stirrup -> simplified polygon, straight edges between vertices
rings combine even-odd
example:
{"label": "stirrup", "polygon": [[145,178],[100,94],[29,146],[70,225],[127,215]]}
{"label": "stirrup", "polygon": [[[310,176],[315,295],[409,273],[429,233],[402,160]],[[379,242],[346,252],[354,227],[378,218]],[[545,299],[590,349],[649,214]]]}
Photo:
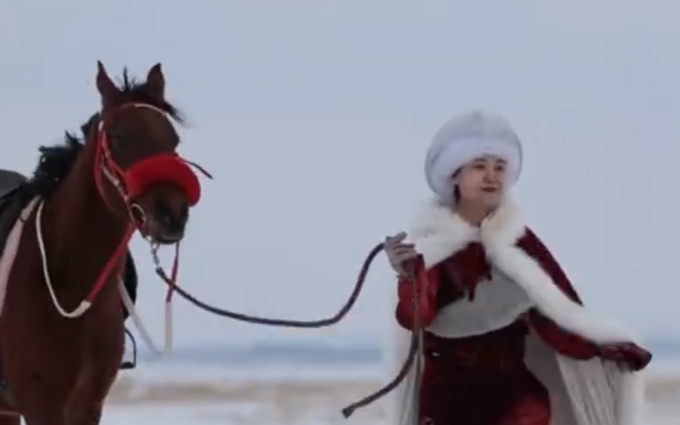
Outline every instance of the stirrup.
{"label": "stirrup", "polygon": [[129,338],[132,344],[132,360],[126,360],[121,363],[119,367],[120,370],[130,370],[136,368],[137,364],[137,347],[136,340],[131,332],[125,327],[125,333]]}

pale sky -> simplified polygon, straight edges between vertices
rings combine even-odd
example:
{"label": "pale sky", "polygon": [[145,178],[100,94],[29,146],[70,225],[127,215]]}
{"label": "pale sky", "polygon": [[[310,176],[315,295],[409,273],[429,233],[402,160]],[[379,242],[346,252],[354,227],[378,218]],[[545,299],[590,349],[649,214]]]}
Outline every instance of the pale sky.
{"label": "pale sky", "polygon": [[[429,196],[422,171],[425,152],[433,134],[452,116],[478,107],[505,116],[523,139],[526,163],[515,193],[535,229],[556,255],[590,308],[623,321],[648,337],[680,338],[680,281],[673,266],[679,264],[680,204],[676,187],[680,178],[680,4],[676,1],[511,1],[468,2],[368,0],[182,1],[5,0],[0,7],[0,166],[29,173],[36,164],[38,146],[59,141],[65,129],[74,130],[99,107],[94,81],[97,60],[102,60],[111,74],[120,75],[124,65],[141,78],[155,62],[163,62],[168,96],[188,115],[191,127],[183,130],[182,154],[213,172],[215,181],[204,181],[204,198],[194,210],[182,257],[181,283],[203,299],[244,312],[310,320],[331,314],[344,302],[367,251],[386,235],[406,227],[419,202]],[[380,337],[393,316],[388,294],[395,286],[383,257],[369,276],[367,289],[349,320],[331,330],[318,331],[267,329],[210,316],[177,299],[176,308],[176,344],[257,340],[272,337],[330,340]],[[141,277],[139,308],[155,335],[160,339],[164,286],[155,276],[147,248],[138,239],[133,246]]]}

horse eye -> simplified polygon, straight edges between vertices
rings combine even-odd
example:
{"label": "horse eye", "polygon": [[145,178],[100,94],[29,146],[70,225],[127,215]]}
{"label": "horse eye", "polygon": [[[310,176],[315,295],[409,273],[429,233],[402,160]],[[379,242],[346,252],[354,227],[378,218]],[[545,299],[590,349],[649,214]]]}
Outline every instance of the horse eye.
{"label": "horse eye", "polygon": [[111,135],[111,142],[113,146],[119,146],[123,144],[125,140],[125,139],[123,136],[119,135]]}

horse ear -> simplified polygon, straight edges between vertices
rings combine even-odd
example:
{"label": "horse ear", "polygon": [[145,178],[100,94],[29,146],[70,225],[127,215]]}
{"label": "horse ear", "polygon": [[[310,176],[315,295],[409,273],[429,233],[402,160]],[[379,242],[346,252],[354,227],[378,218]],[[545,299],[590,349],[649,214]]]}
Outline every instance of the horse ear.
{"label": "horse ear", "polygon": [[120,93],[119,89],[115,85],[108,75],[101,61],[97,62],[98,71],[96,77],[96,84],[102,100],[102,105],[106,106],[112,102]]}
{"label": "horse ear", "polygon": [[159,99],[164,99],[165,83],[165,78],[160,63],[156,63],[148,72],[145,84],[149,91],[155,96]]}

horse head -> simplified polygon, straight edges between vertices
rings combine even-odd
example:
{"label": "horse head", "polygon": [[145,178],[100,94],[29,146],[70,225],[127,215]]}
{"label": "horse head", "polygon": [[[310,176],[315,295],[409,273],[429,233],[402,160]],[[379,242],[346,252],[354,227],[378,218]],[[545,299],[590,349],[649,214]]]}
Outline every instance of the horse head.
{"label": "horse head", "polygon": [[201,190],[197,176],[176,151],[181,140],[171,121],[182,123],[181,114],[165,99],[165,79],[160,63],[149,69],[144,83],[130,81],[125,72],[122,86],[117,86],[108,75],[102,63],[98,62],[96,85],[101,98],[101,109],[97,126],[90,127],[87,143],[96,143],[94,174],[98,191],[113,214],[132,222],[140,231],[144,237],[155,243],[170,244],[178,242],[183,238],[189,217],[189,208],[198,203]]}

